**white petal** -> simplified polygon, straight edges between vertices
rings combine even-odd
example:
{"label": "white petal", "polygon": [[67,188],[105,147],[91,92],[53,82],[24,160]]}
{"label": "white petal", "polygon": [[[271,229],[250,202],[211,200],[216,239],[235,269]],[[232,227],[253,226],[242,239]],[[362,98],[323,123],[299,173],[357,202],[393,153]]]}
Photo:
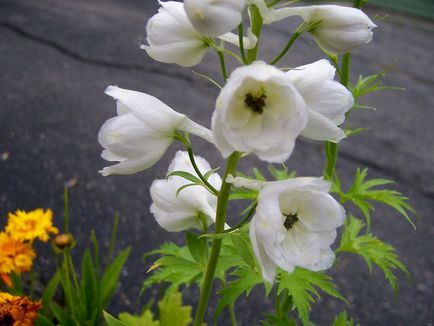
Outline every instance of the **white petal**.
{"label": "white petal", "polygon": [[338,127],[329,119],[313,110],[308,110],[308,115],[309,119],[307,124],[305,128],[301,133],[302,136],[312,139],[316,140],[336,142],[336,143],[346,137],[344,131]]}

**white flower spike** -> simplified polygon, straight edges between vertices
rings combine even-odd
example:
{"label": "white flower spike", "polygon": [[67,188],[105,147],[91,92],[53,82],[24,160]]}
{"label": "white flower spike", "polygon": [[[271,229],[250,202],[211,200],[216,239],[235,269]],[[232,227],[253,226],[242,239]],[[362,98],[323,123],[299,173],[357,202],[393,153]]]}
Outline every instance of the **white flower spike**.
{"label": "white flower spike", "polygon": [[312,5],[314,6],[296,7],[286,7],[272,11],[272,21],[278,21],[296,15],[300,16],[307,22],[319,22],[319,24],[311,33],[319,47],[334,54],[343,54],[351,51],[365,44],[371,42],[373,35],[373,28],[377,27],[370,19],[367,15],[360,10],[355,8],[333,5]]}
{"label": "white flower spike", "polygon": [[327,60],[323,59],[307,65],[298,67],[286,72],[294,86],[302,96],[306,104],[309,119],[307,124],[301,133],[302,136],[316,140],[338,142],[345,137],[344,131],[338,127],[345,119],[345,113],[354,105],[354,99],[350,91],[338,82],[333,80],[335,73],[335,69]]}
{"label": "white flower spike", "polygon": [[212,120],[212,130],[215,144],[225,158],[235,151],[254,153],[262,160],[269,162],[280,163],[288,159],[293,149],[296,138],[305,127],[308,119],[304,101],[298,91],[293,87],[288,75],[278,69],[263,62],[257,61],[248,66],[240,67],[234,70],[226,84],[222,89],[216,101],[216,107]]}
{"label": "white flower spike", "polygon": [[[161,227],[170,232],[177,232],[194,228],[203,230],[202,222],[199,217],[199,214],[203,214],[207,221],[207,226],[215,222],[217,198],[201,186],[191,186],[184,189],[176,195],[177,189],[191,182],[181,177],[177,176],[171,176],[166,180],[155,180],[152,184],[150,190],[153,202],[150,209],[156,220]],[[169,167],[168,174],[174,171],[185,171],[197,176],[192,166],[187,152],[179,151],[176,155]],[[211,169],[209,163],[201,157],[195,155],[195,161],[202,174],[204,174]],[[208,182],[217,189],[220,189],[221,183],[221,178],[216,172],[209,177]]]}
{"label": "white flower spike", "polygon": [[233,29],[241,23],[242,19],[242,12],[246,5],[246,0],[185,0],[184,5],[187,15],[194,27],[203,35],[213,37],[221,35],[231,31]]}
{"label": "white flower spike", "polygon": [[[330,247],[335,240],[337,233],[336,229],[343,224],[345,217],[344,208],[328,193],[332,184],[320,178],[305,177],[273,182],[264,182],[259,188],[258,205],[254,216],[250,224],[250,238],[255,255],[261,267],[263,278],[273,284],[277,266],[290,273],[297,266],[314,271],[324,270],[331,267],[335,258],[334,252]],[[251,180],[238,177],[231,180],[235,186],[250,187]],[[257,181],[253,181],[252,188],[258,189]]]}
{"label": "white flower spike", "polygon": [[123,89],[116,86],[109,86],[104,93],[117,100],[117,116],[107,120],[100,129],[98,136],[99,143],[105,148],[101,156],[108,161],[118,161],[119,163],[105,168],[99,172],[104,176],[115,174],[130,174],[138,172],[150,167],[160,159],[173,141],[175,130],[186,131],[212,142],[212,135],[210,130],[192,121],[186,116],[175,111],[153,96],[144,93]]}

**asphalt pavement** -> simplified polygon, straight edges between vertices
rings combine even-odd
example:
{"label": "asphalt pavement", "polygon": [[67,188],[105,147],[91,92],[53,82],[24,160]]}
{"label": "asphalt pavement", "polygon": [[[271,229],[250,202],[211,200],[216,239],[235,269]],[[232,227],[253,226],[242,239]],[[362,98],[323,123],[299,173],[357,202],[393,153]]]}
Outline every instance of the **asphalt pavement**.
{"label": "asphalt pavement", "polygon": [[[157,1],[119,0],[0,0],[0,7],[0,147],[0,213],[2,218],[15,209],[53,208],[59,226],[62,221],[64,184],[72,180],[78,181],[70,190],[70,210],[72,230],[78,242],[77,253],[89,242],[90,231],[94,229],[102,243],[107,244],[115,211],[121,215],[118,247],[133,246],[133,251],[123,272],[119,292],[110,311],[138,310],[137,298],[148,266],[142,263],[141,254],[168,240],[183,241],[180,235],[170,234],[159,228],[149,211],[150,202],[149,187],[154,178],[163,178],[168,165],[179,146],[173,146],[156,166],[136,175],[103,177],[96,172],[107,164],[100,156],[101,148],[97,141],[97,133],[104,121],[115,114],[114,101],[103,93],[108,84],[141,91],[158,97],[173,108],[208,127],[218,89],[205,80],[193,75],[191,69],[157,63],[148,57],[138,46],[144,42],[146,20],[158,10]],[[313,310],[311,319],[321,325],[328,325],[336,314],[344,309],[362,325],[433,325],[434,321],[434,199],[434,68],[432,64],[434,49],[434,22],[389,13],[388,17],[380,20],[372,43],[354,53],[352,60],[354,67],[352,79],[388,69],[385,84],[406,88],[406,91],[387,91],[367,96],[363,103],[376,107],[377,111],[359,110],[351,115],[351,124],[356,127],[370,127],[369,131],[354,136],[341,142],[338,170],[342,179],[350,181],[357,167],[367,167],[371,176],[397,180],[395,188],[411,198],[410,202],[420,215],[415,231],[396,212],[379,205],[373,219],[373,232],[396,247],[399,255],[412,274],[411,280],[400,274],[399,293],[396,298],[377,268],[370,272],[360,257],[346,256],[340,259],[331,272],[344,295],[350,302],[349,306],[323,296]],[[298,175],[318,175],[324,164],[323,144],[300,139],[288,163],[289,167],[298,171]],[[237,312],[241,325],[257,325],[262,312],[272,308],[271,301],[262,299],[262,289],[241,300]],[[269,60],[285,43],[293,24],[285,22],[266,28],[260,56]],[[313,45],[310,36],[301,39],[282,62],[282,66],[295,66],[309,63],[324,57]],[[217,56],[210,52],[194,70],[220,79]],[[193,146],[214,166],[221,166],[223,161],[214,148],[196,139]],[[51,267],[49,257],[40,257],[39,267],[44,278]],[[240,169],[247,173],[258,161],[250,156],[241,163]],[[198,292],[185,292],[187,302],[194,302]],[[370,17],[387,13],[367,7]],[[148,291],[140,302],[145,302],[153,293]],[[224,317],[220,325],[230,324]]]}

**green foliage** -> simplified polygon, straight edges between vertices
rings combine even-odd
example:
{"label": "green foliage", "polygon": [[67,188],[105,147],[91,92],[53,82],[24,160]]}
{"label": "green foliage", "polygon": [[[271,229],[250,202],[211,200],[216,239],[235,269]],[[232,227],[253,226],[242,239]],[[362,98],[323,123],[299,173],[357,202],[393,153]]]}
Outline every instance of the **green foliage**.
{"label": "green foliage", "polygon": [[170,293],[158,304],[160,313],[160,326],[171,326],[175,325],[180,326],[188,326],[192,321],[191,315],[192,307],[190,306],[182,306],[182,297],[180,293]]}
{"label": "green foliage", "polygon": [[158,249],[150,252],[145,255],[146,258],[152,255],[162,255],[152,265],[148,271],[148,273],[152,271],[154,273],[144,281],[142,291],[155,284],[164,283],[170,283],[165,293],[170,293],[178,291],[179,287],[182,285],[190,286],[189,285],[196,282],[201,278],[203,271],[202,263],[195,260],[187,246],[178,246],[173,243],[165,243]]}
{"label": "green foliage", "polygon": [[364,223],[358,219],[350,215],[346,220],[344,233],[343,233],[340,246],[336,252],[348,252],[360,255],[364,260],[368,266],[370,271],[372,271],[372,265],[374,264],[380,267],[393,290],[397,292],[397,277],[395,274],[396,270],[400,270],[408,275],[409,273],[405,265],[399,260],[397,255],[393,246],[382,241],[370,233],[360,235],[361,230],[365,227]]}
{"label": "green foliage", "polygon": [[320,297],[319,290],[323,291],[331,296],[346,302],[345,298],[337,291],[336,286],[332,281],[332,278],[322,272],[315,272],[300,268],[297,267],[291,274],[284,271],[280,270],[277,276],[278,286],[277,293],[279,294],[286,290],[289,296],[291,296],[293,308],[297,310],[299,318],[305,323],[309,323],[309,313],[311,309],[311,304],[315,302],[315,295],[318,299]]}
{"label": "green foliage", "polygon": [[[249,295],[252,290],[256,285],[260,284],[264,284],[262,277],[257,271],[253,269],[247,265],[243,264],[229,274],[236,279],[228,283],[224,289],[219,292],[221,298],[218,303],[215,313],[214,319],[216,321],[222,312],[224,308],[232,304],[243,294]],[[269,285],[266,290],[267,294],[271,288]]]}
{"label": "green foliage", "polygon": [[125,312],[119,314],[119,320],[123,322],[125,325],[132,326],[160,326],[160,322],[154,320],[152,312],[149,310],[145,310],[140,316],[136,316]]}
{"label": "green foliage", "polygon": [[399,87],[387,86],[383,85],[381,80],[385,77],[387,71],[382,71],[382,72],[372,75],[366,77],[360,76],[356,84],[350,88],[354,97],[356,100],[361,97],[367,94],[374,92],[385,90],[403,90]]}
{"label": "green foliage", "polygon": [[338,178],[335,179],[332,190],[340,195],[342,205],[349,200],[360,209],[366,220],[368,230],[370,229],[371,221],[371,211],[375,210],[374,206],[369,202],[372,201],[382,203],[391,207],[399,213],[414,227],[415,226],[408,213],[416,214],[414,210],[408,203],[408,198],[404,196],[398,191],[386,189],[378,189],[375,187],[393,183],[393,181],[386,179],[374,179],[366,180],[367,174],[367,169],[357,169],[353,183],[349,190],[346,193],[342,191],[340,182]]}
{"label": "green foliage", "polygon": [[265,320],[260,322],[265,326],[297,326],[297,324],[295,320],[286,315],[280,316],[276,316],[269,314],[267,314]]}
{"label": "green foliage", "polygon": [[183,306],[181,293],[177,292],[167,294],[158,304],[160,320],[154,320],[154,316],[150,310],[146,309],[139,317],[125,312],[119,314],[119,319],[115,318],[106,312],[104,312],[104,316],[105,320],[109,326],[184,326],[188,326],[192,321],[191,313],[192,311],[192,306]]}
{"label": "green foliage", "polygon": [[332,324],[332,326],[358,326],[358,324],[354,324],[354,320],[352,319],[353,318],[349,319],[345,310],[337,315]]}

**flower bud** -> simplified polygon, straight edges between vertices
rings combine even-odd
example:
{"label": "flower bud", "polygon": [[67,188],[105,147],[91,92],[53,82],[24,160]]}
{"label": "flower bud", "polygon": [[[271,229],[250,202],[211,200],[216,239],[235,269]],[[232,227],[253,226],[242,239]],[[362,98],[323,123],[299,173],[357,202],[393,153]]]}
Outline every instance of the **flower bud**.
{"label": "flower bud", "polygon": [[65,248],[71,247],[74,241],[74,240],[71,234],[59,234],[61,235],[57,235],[54,239],[53,242],[56,247],[61,250]]}
{"label": "flower bud", "polygon": [[242,20],[242,12],[246,4],[246,0],[185,0],[184,7],[188,17],[195,28],[203,35],[213,37],[227,33],[239,25]]}
{"label": "flower bud", "polygon": [[297,7],[286,7],[273,11],[273,21],[277,21],[295,15],[301,16],[306,22],[313,23],[318,23],[310,32],[314,38],[318,46],[327,51],[336,54],[341,54],[349,52],[365,44],[371,42],[373,35],[372,29],[377,27],[370,19],[367,15],[360,10],[355,8],[333,5],[313,5],[315,6]]}

